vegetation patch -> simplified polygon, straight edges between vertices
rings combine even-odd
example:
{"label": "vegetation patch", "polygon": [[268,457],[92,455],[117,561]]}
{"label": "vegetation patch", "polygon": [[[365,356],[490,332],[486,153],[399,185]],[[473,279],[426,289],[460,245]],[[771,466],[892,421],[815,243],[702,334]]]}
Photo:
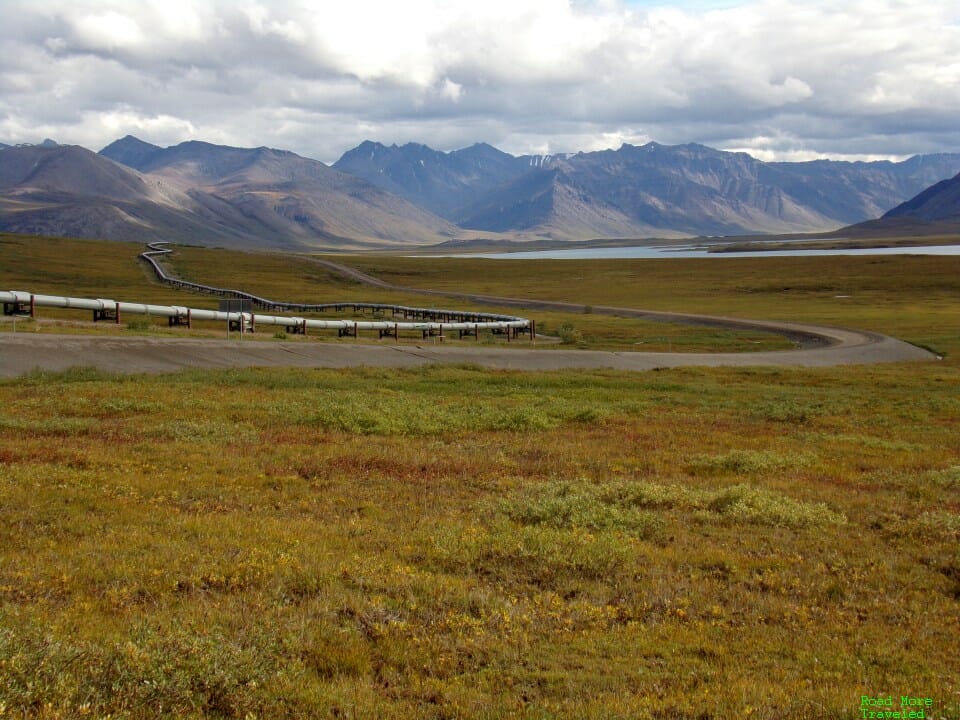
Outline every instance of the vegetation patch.
{"label": "vegetation patch", "polygon": [[797,528],[821,527],[844,524],[847,518],[841,513],[833,510],[823,503],[804,503],[761,488],[747,485],[738,485],[715,493],[708,500],[706,506],[709,511],[718,515],[726,521]]}
{"label": "vegetation patch", "polygon": [[94,367],[86,366],[74,366],[62,371],[54,371],[34,370],[19,378],[15,382],[19,384],[32,385],[56,385],[64,383],[72,383],[114,380],[120,382],[124,381],[124,376],[106,372]]}
{"label": "vegetation patch", "polygon": [[210,444],[238,444],[254,442],[259,438],[255,430],[242,424],[215,420],[214,419],[198,421],[183,419],[176,419],[147,429],[145,434],[158,439],[205,443]]}
{"label": "vegetation patch", "polygon": [[[101,697],[108,694],[114,697],[112,706],[119,714],[137,716],[196,716],[241,717],[258,711],[258,679],[262,679],[273,663],[239,638],[226,637],[218,633],[204,634],[189,626],[172,636],[144,625],[128,640],[102,644],[57,639],[49,634],[24,637],[8,631],[0,631],[0,665],[3,669],[4,708],[38,708],[45,717],[78,717],[99,715],[102,711]],[[83,677],[62,671],[78,665],[83,669]]]}
{"label": "vegetation patch", "polygon": [[960,466],[954,466],[946,469],[929,471],[924,477],[925,481],[944,490],[960,488]]}
{"label": "vegetation patch", "polygon": [[610,578],[616,575],[631,561],[629,547],[616,534],[607,532],[592,533],[582,528],[571,529],[539,525],[518,525],[506,522],[495,522],[488,526],[440,526],[433,533],[433,558],[441,568],[451,571],[464,571],[483,576],[517,580],[545,587],[559,587],[584,581]]}
{"label": "vegetation patch", "polygon": [[616,498],[609,493],[609,488],[592,486],[582,483],[557,482],[535,487],[499,501],[492,506],[493,511],[523,525],[536,525],[562,529],[581,529],[590,531],[607,530],[617,530],[642,539],[649,539],[657,536],[663,527],[663,521],[656,514],[638,507],[616,502]]}
{"label": "vegetation patch", "polygon": [[775,422],[800,425],[808,423],[823,412],[822,406],[795,400],[788,400],[778,399],[767,402],[763,402],[750,409],[750,414],[754,417],[764,420]]}
{"label": "vegetation patch", "polygon": [[770,451],[733,450],[719,455],[698,455],[693,457],[689,464],[689,468],[694,474],[709,475],[738,474],[753,474],[777,471],[778,472],[801,467],[809,463],[809,458],[805,455],[795,455],[788,456]]}
{"label": "vegetation patch", "polygon": [[421,436],[440,435],[452,432],[484,432],[493,431],[526,432],[553,429],[565,423],[599,423],[610,411],[600,405],[580,406],[560,403],[550,398],[514,396],[507,400],[495,402],[488,398],[462,399],[424,397],[408,393],[375,392],[371,395],[339,392],[315,394],[294,402],[274,406],[271,411],[276,422],[295,424],[352,434]]}
{"label": "vegetation patch", "polygon": [[681,485],[623,481],[600,483],[551,483],[526,490],[499,501],[492,506],[493,511],[521,524],[594,530],[617,530],[642,539],[653,539],[663,534],[665,519],[656,511],[678,509],[701,520],[798,528],[822,527],[843,524],[847,521],[845,516],[822,503],[804,503],[763,488],[742,484],[717,490],[702,490]]}
{"label": "vegetation patch", "polygon": [[928,511],[923,513],[914,521],[906,521],[911,528],[908,532],[914,533],[920,536],[939,536],[956,541],[960,541],[960,513],[941,510],[939,511]]}

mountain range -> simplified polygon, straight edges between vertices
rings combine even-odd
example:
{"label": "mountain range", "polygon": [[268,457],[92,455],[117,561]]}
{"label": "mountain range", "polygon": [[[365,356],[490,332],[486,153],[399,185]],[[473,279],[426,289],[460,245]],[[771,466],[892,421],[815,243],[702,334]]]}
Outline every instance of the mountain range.
{"label": "mountain range", "polygon": [[418,144],[386,146],[369,140],[347,152],[332,166],[279,149],[235,148],[191,140],[165,149],[128,135],[95,153],[77,146],[0,146],[0,231],[138,240],[163,239],[201,244],[290,249],[420,245],[473,237],[566,240],[825,231],[889,215],[872,223],[943,222],[925,218],[957,208],[959,154],[922,155],[902,162],[843,162],[765,163],[743,153],[722,152],[699,144],[624,146],[617,150],[550,156],[512,156],[484,143],[446,153]]}
{"label": "mountain range", "polygon": [[200,244],[299,249],[307,247],[361,247],[367,244],[425,244],[453,236],[458,230],[452,224],[356,177],[338,172],[318,161],[306,159],[289,152],[264,148],[242,149],[191,141],[163,149],[129,136],[110,144],[99,155],[78,146],[19,146],[0,149],[0,229],[15,232],[149,241],[163,239]]}
{"label": "mountain range", "polygon": [[652,142],[642,146],[623,145],[620,149],[549,157],[533,156],[513,157],[483,144],[446,154],[415,144],[388,147],[368,141],[343,155],[333,167],[359,176],[467,228],[500,232],[524,231],[560,237],[618,237],[805,232],[828,230],[874,218],[933,184],[960,171],[960,154],[919,155],[903,162],[842,162],[764,163],[744,153],[723,152],[698,144],[664,146]]}

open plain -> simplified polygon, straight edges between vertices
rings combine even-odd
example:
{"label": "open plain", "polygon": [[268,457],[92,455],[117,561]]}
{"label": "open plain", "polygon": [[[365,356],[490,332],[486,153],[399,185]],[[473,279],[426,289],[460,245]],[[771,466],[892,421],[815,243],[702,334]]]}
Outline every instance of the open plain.
{"label": "open plain", "polygon": [[[562,341],[541,352],[547,358],[621,357],[639,348],[758,359],[742,367],[666,367],[635,373],[604,367],[535,371],[481,367],[482,356],[527,357],[529,340],[508,347],[493,339],[445,342],[313,338],[224,339],[222,328],[173,329],[147,324],[81,324],[67,310],[2,325],[1,364],[33,343],[35,361],[63,364],[0,380],[0,717],[188,717],[861,718],[861,698],[929,698],[926,718],[960,718],[960,348],[958,258],[858,258],[549,262],[374,257],[336,258],[396,287],[376,289],[316,264],[288,257],[183,247],[170,262],[181,276],[286,298],[437,302],[414,287],[572,304],[524,311]],[[0,285],[9,289],[191,305],[213,301],[160,286],[135,261],[139,245],[0,237]],[[849,328],[908,341],[917,361],[809,367],[763,363],[767,352],[797,352],[779,336],[602,314],[602,308],[636,308]],[[177,369],[162,348],[175,345],[251,354],[245,365],[279,352],[333,358],[391,356],[403,366]],[[138,349],[145,374],[70,358],[71,347]],[[425,360],[437,351],[454,364]]]}

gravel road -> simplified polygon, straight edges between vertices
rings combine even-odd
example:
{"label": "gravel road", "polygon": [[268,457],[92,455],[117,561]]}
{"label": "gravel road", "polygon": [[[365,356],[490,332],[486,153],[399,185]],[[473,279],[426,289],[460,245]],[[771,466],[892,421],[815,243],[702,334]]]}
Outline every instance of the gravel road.
{"label": "gravel road", "polygon": [[[686,366],[794,366],[817,367],[851,364],[933,360],[937,357],[924,350],[888,337],[855,331],[822,328],[823,336],[834,340],[831,344],[789,351],[748,353],[654,353],[458,346],[322,342],[288,342],[244,340],[218,340],[25,333],[0,333],[0,377],[15,377],[35,369],[57,371],[76,366],[90,366],[114,373],[166,373],[188,368],[271,367],[338,368],[355,366],[412,367],[438,363],[475,365],[484,367],[523,370],[588,369],[607,368],[634,371]],[[814,332],[807,325],[804,332]]]}

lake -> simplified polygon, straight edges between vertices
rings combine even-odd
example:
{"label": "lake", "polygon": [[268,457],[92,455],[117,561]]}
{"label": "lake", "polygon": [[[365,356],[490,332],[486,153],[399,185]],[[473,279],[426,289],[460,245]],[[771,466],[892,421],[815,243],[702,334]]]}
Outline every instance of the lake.
{"label": "lake", "polygon": [[557,249],[550,250],[444,255],[448,257],[472,257],[496,259],[645,259],[668,258],[728,258],[786,256],[877,255],[898,255],[911,254],[934,255],[960,255],[960,245],[843,249],[811,249],[756,251],[729,253],[711,253],[702,247],[636,246],[632,247]]}

